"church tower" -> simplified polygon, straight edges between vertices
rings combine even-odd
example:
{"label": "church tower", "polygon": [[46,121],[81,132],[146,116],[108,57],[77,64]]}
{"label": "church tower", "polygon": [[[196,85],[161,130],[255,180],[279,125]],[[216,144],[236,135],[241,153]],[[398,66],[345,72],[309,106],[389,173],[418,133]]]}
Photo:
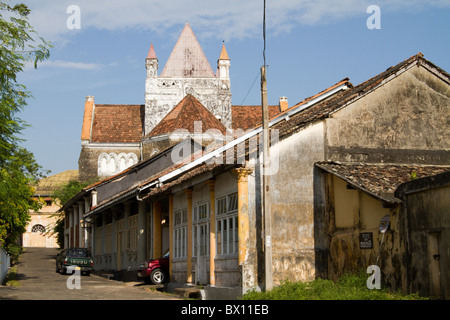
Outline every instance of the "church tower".
{"label": "church tower", "polygon": [[147,57],[145,61],[145,64],[147,72],[147,79],[156,79],[157,75],[158,65],[158,61],[152,42],[147,56]]}
{"label": "church tower", "polygon": [[188,94],[192,95],[210,111],[226,128],[231,129],[231,96],[229,70],[230,66],[230,60],[223,44],[217,67],[217,73],[214,72],[189,24],[186,23],[172,51],[162,72],[158,75],[158,61],[152,43],[146,61],[147,74],[145,90],[145,122],[144,135],[148,135],[157,124]]}

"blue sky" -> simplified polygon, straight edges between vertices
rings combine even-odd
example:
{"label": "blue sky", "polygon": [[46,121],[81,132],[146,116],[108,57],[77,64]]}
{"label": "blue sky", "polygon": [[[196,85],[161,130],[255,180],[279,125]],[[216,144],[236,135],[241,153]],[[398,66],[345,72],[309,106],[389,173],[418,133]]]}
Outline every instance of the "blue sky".
{"label": "blue sky", "polygon": [[[114,0],[76,1],[54,0],[24,1],[32,10],[30,21],[38,33],[54,45],[50,59],[38,66],[37,71],[29,66],[19,79],[34,96],[20,117],[31,126],[23,132],[24,146],[34,154],[39,164],[53,174],[77,168],[81,144],[80,138],[85,96],[93,95],[97,104],[144,104],[145,59],[151,42],[154,46],[161,71],[185,23],[189,22],[214,70],[224,40],[231,62],[231,87],[233,104],[260,104],[260,82],[258,74],[263,62],[262,15],[264,1],[168,0],[143,1],[139,0],[120,1]],[[428,60],[450,73],[450,1],[382,0],[378,1],[348,0],[329,1],[325,0],[267,0],[266,19],[266,55],[269,104],[277,104],[280,96],[287,96],[290,106],[332,85],[347,76],[354,86],[421,51]],[[368,5],[377,5],[380,9],[381,29],[368,29],[366,23],[372,13],[367,13]],[[71,4],[80,7],[80,30],[72,30],[67,27],[67,21],[72,15],[66,10]]]}

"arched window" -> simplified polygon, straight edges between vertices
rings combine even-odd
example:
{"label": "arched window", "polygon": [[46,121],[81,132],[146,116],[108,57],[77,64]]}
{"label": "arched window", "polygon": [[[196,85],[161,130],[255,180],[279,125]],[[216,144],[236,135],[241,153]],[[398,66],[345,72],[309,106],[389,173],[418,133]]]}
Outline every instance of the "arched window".
{"label": "arched window", "polygon": [[31,231],[37,233],[44,233],[45,231],[45,227],[43,225],[37,224],[33,226]]}
{"label": "arched window", "polygon": [[118,155],[115,153],[100,153],[98,160],[98,176],[111,176],[120,172],[137,163],[139,158],[133,153],[121,153]]}

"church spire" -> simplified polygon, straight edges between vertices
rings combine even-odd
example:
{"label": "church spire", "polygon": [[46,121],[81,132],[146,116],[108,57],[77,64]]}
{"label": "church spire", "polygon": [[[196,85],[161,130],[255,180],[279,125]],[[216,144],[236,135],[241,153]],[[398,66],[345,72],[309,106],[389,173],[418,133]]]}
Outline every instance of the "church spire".
{"label": "church spire", "polygon": [[199,77],[214,77],[214,73],[198,41],[189,24],[187,22],[173,50],[170,55],[168,60],[161,74],[161,77],[178,77],[182,78]]}
{"label": "church spire", "polygon": [[219,59],[220,60],[230,60],[227,53],[225,46],[225,45],[224,41],[223,44]]}
{"label": "church spire", "polygon": [[147,59],[157,59],[155,51],[153,45],[153,44],[152,42],[147,56]]}
{"label": "church spire", "polygon": [[220,78],[222,80],[229,80],[230,60],[225,47],[224,41],[222,47],[221,52],[219,58],[217,62],[217,72],[216,76]]}
{"label": "church spire", "polygon": [[147,78],[154,78],[157,76],[158,64],[158,60],[153,46],[152,42],[146,59],[145,60],[145,64],[147,71]]}

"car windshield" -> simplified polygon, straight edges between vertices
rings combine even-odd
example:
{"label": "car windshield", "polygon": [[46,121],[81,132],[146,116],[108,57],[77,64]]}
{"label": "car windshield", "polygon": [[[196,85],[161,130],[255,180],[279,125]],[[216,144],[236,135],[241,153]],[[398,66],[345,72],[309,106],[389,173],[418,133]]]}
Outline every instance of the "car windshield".
{"label": "car windshield", "polygon": [[67,255],[71,257],[83,258],[87,258],[91,257],[91,255],[90,250],[84,249],[69,249]]}

